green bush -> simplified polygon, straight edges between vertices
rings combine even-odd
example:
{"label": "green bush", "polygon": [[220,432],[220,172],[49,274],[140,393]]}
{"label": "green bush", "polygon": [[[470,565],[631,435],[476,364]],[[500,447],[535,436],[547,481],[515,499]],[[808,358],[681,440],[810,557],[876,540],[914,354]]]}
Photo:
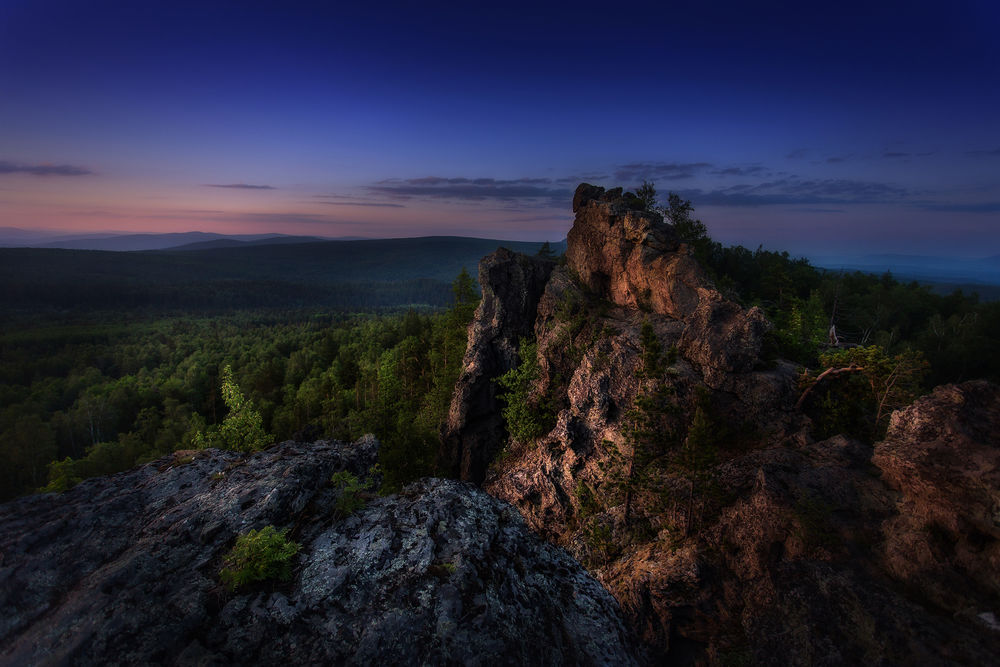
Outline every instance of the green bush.
{"label": "green bush", "polygon": [[301,545],[286,538],[287,530],[278,531],[272,525],[265,528],[251,531],[238,537],[234,546],[224,559],[226,566],[220,572],[221,579],[230,591],[234,591],[250,583],[272,579],[285,581],[291,578],[291,559],[301,549]]}
{"label": "green bush", "polygon": [[271,436],[264,431],[262,416],[254,407],[251,401],[244,396],[233,376],[231,366],[226,364],[221,372],[221,392],[222,398],[229,412],[219,427],[196,433],[193,442],[195,448],[215,447],[244,452],[260,451],[272,443]]}
{"label": "green bush", "polygon": [[520,365],[501,376],[496,381],[503,391],[502,398],[506,404],[502,411],[502,415],[506,423],[508,432],[516,442],[527,444],[544,435],[551,426],[553,415],[547,405],[539,405],[537,401],[533,401],[531,396],[535,383],[540,378],[541,370],[537,358],[537,343],[522,338],[519,349]]}
{"label": "green bush", "polygon": [[367,485],[361,483],[355,475],[346,470],[334,474],[331,479],[332,486],[340,490],[340,494],[335,503],[334,508],[335,514],[341,517],[346,517],[365,506],[365,501],[360,494],[367,489]]}

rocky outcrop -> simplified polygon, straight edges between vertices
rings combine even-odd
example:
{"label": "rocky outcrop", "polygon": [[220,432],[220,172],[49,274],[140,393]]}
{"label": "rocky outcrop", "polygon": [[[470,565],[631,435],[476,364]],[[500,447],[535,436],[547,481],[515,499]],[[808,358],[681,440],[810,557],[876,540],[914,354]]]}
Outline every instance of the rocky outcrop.
{"label": "rocky outcrop", "polygon": [[635,308],[643,307],[675,319],[683,319],[697,307],[701,290],[711,289],[698,262],[690,257],[669,225],[665,223],[659,213],[636,206],[634,198],[624,198],[621,188],[609,190],[583,183],[577,189],[573,205],[576,218],[567,238],[566,263],[590,290],[605,296],[614,303]]}
{"label": "rocky outcrop", "polygon": [[[820,665],[859,664],[995,664],[1000,646],[1000,628],[994,627],[1000,600],[995,592],[995,543],[973,533],[956,533],[952,556],[941,551],[942,536],[913,523],[906,505],[871,465],[872,447],[840,436],[818,443],[797,439],[728,458],[706,473],[663,474],[657,481],[660,510],[645,512],[630,525],[622,520],[622,498],[606,450],[611,443],[595,443],[589,450],[551,441],[515,454],[487,481],[486,488],[495,495],[513,500],[532,527],[575,554],[618,599],[629,622],[658,662]],[[956,554],[978,547],[977,562],[962,561]],[[582,484],[599,500],[591,508],[579,492]],[[925,461],[914,477],[940,472]],[[938,424],[954,424],[954,415],[937,414]],[[958,512],[967,522],[979,509]],[[951,589],[950,600],[935,593]],[[950,491],[957,498],[962,485]]]}
{"label": "rocky outcrop", "polygon": [[480,260],[479,280],[482,290],[482,298],[469,331],[469,343],[442,437],[442,446],[439,458],[440,468],[450,476],[480,484],[485,477],[487,466],[497,454],[505,438],[505,432],[493,380],[517,365],[519,340],[532,334],[538,303],[554,265],[552,261],[539,257],[529,257],[501,248]]}
{"label": "rocky outcrop", "polygon": [[[464,483],[446,480],[422,480],[394,496],[367,494],[365,507],[346,517],[334,509],[341,490],[329,484],[332,473],[345,469],[364,479],[374,461],[378,443],[370,438],[354,443],[286,443],[249,457],[215,450],[180,453],[126,473],[86,481],[65,494],[32,496],[0,506],[0,664],[636,664],[637,655],[612,597],[563,551],[543,542],[528,531],[514,509]],[[233,594],[220,586],[218,571],[237,534],[269,524],[290,529],[289,536],[301,544],[291,581],[263,583]]]}
{"label": "rocky outcrop", "polygon": [[[755,373],[763,335],[770,326],[758,308],[746,310],[720,296],[668,223],[630,194],[581,183],[574,198],[575,221],[567,239],[566,267],[555,267],[554,263],[501,249],[481,260],[479,277],[484,297],[470,328],[467,351],[442,438],[439,466],[444,473],[479,484],[486,479],[487,469],[507,440],[494,380],[518,364],[517,348],[521,338],[537,338],[544,375],[539,391],[545,392],[558,375],[563,384],[575,377],[580,359],[570,358],[587,346],[573,330],[571,342],[558,320],[570,300],[574,317],[583,303],[591,310],[616,310],[610,318],[592,322],[583,335],[610,340],[611,349],[592,349],[597,359],[612,354],[622,382],[613,383],[612,397],[601,399],[616,429],[621,415],[613,411],[627,409],[635,395],[634,367],[640,356],[638,330],[645,319],[657,325],[664,353],[674,347],[683,358],[688,394],[696,383],[726,392],[744,403],[742,419],[754,411],[756,421],[774,420],[773,407],[782,406],[792,380],[787,366],[769,376]],[[579,386],[609,388],[603,379],[594,385],[586,373],[569,383]],[[581,420],[560,413],[562,429],[585,425]],[[601,336],[602,329],[628,329],[622,337]],[[562,386],[557,402],[566,403]]]}
{"label": "rocky outcrop", "polygon": [[704,371],[706,383],[720,389],[728,374],[750,371],[758,359],[763,335],[771,326],[757,307],[745,312],[739,305],[725,299],[714,289],[701,267],[658,212],[647,210],[618,188],[609,191],[587,184],[580,184],[574,197],[573,208],[576,218],[567,238],[567,265],[587,288],[621,306],[646,310],[685,322],[685,332],[678,343],[681,353]]}
{"label": "rocky outcrop", "polygon": [[[576,555],[618,599],[629,622],[658,662],[748,664],[997,664],[1000,642],[996,529],[1000,494],[996,463],[997,388],[973,383],[945,390],[895,415],[886,441],[875,447],[840,436],[814,443],[807,419],[795,409],[797,367],[781,360],[765,363],[760,359],[761,340],[769,326],[759,309],[744,309],[717,292],[670,226],[629,194],[583,184],[574,196],[575,224],[569,235],[566,265],[553,268],[539,299],[532,329],[537,347],[538,376],[529,404],[537,406],[547,432],[530,443],[507,442],[501,423],[479,445],[489,452],[507,450],[488,467],[483,489],[515,505],[532,529]],[[467,360],[477,358],[479,343],[471,336]]]}
{"label": "rocky outcrop", "polygon": [[969,382],[959,385],[942,386],[905,409],[893,413],[885,440],[875,447],[873,462],[881,471],[883,479],[900,494],[897,505],[898,513],[884,523],[886,564],[889,570],[928,600],[951,613],[981,615],[1000,629],[1000,388],[986,382]]}

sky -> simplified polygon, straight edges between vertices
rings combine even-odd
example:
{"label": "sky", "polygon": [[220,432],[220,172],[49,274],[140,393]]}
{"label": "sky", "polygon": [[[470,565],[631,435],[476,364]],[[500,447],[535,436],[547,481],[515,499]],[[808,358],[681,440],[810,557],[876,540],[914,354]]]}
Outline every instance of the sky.
{"label": "sky", "polygon": [[716,240],[809,255],[836,253],[901,253],[975,257],[1000,254],[1000,4],[992,0],[841,2],[474,3],[210,2],[0,0],[0,227],[62,231],[273,233],[381,238],[446,234],[507,239],[560,240],[572,225],[571,194],[580,182],[635,188],[645,180],[690,200]]}

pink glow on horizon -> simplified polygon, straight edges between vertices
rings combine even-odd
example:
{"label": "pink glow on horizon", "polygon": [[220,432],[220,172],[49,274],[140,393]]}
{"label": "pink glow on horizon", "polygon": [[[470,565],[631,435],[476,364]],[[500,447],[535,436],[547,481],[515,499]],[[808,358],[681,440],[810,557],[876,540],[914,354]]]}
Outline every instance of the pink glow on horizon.
{"label": "pink glow on horizon", "polygon": [[544,209],[528,210],[499,206],[412,200],[401,202],[375,202],[346,195],[331,206],[326,199],[302,188],[247,189],[184,185],[146,185],[130,180],[83,178],[54,180],[19,176],[5,179],[0,190],[1,226],[82,234],[111,232],[150,233],[199,231],[227,234],[259,234],[272,233],[329,237],[356,236],[379,238],[437,235],[473,236],[504,239],[558,240],[564,237],[572,221],[568,210]]}

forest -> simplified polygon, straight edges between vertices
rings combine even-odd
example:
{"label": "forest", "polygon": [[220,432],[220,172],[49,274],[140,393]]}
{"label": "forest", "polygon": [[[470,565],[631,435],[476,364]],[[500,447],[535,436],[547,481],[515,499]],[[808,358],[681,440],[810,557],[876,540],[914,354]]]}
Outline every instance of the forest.
{"label": "forest", "polygon": [[224,367],[231,367],[234,384],[259,415],[269,442],[325,436],[348,439],[370,432],[381,437],[389,487],[432,471],[440,422],[445,414],[464,353],[467,327],[478,300],[473,278],[463,270],[452,284],[452,307],[383,313],[318,313],[314,311],[238,311],[210,316],[130,316],[125,310],[93,321],[73,317],[69,322],[33,321],[5,329],[0,340],[0,455],[6,463],[0,478],[0,493],[4,499],[36,489],[62,490],[87,477],[120,471],[171,452],[196,447],[225,421],[228,410],[221,380]]}
{"label": "forest", "polygon": [[[222,273],[207,278],[208,259],[190,276],[190,291],[168,276],[136,278],[137,289],[127,292],[128,271],[136,271],[145,253],[97,253],[121,255],[126,271],[113,264],[91,273],[56,268],[48,274],[47,295],[32,309],[30,298],[9,288],[28,289],[25,274],[4,274],[4,324],[0,342],[0,500],[39,490],[61,491],[88,477],[120,471],[169,453],[219,443],[237,400],[247,415],[257,416],[267,442],[324,437],[352,439],[370,431],[384,442],[379,462],[389,490],[433,471],[439,436],[465,349],[467,328],[478,301],[478,287],[464,268],[450,283],[439,279],[395,281],[399,292],[385,291],[374,281],[367,292],[333,279],[317,288],[342,300],[311,303],[306,278],[288,287],[292,295],[281,308],[280,292],[253,296],[262,283],[247,282]],[[877,350],[881,359],[910,359],[908,383],[916,393],[942,383],[981,377],[1000,379],[1000,360],[992,351],[1000,335],[1000,303],[980,303],[975,294],[936,295],[927,286],[883,276],[822,271],[785,253],[724,246],[710,239],[702,224],[691,217],[691,204],[672,197],[665,210],[726,296],[763,309],[774,324],[765,352],[770,359],[787,358],[819,373],[828,364],[851,362],[834,358],[826,345],[832,323],[845,349]],[[859,376],[818,389],[803,408],[816,420],[818,432],[845,432],[870,439],[877,436],[885,415],[872,419],[859,397],[868,395]],[[293,254],[289,264],[302,267],[301,250],[282,248]],[[281,260],[276,259],[263,278],[279,276]],[[400,256],[397,277],[413,270]],[[182,299],[159,299],[160,287]],[[433,263],[415,250],[411,262]]]}

